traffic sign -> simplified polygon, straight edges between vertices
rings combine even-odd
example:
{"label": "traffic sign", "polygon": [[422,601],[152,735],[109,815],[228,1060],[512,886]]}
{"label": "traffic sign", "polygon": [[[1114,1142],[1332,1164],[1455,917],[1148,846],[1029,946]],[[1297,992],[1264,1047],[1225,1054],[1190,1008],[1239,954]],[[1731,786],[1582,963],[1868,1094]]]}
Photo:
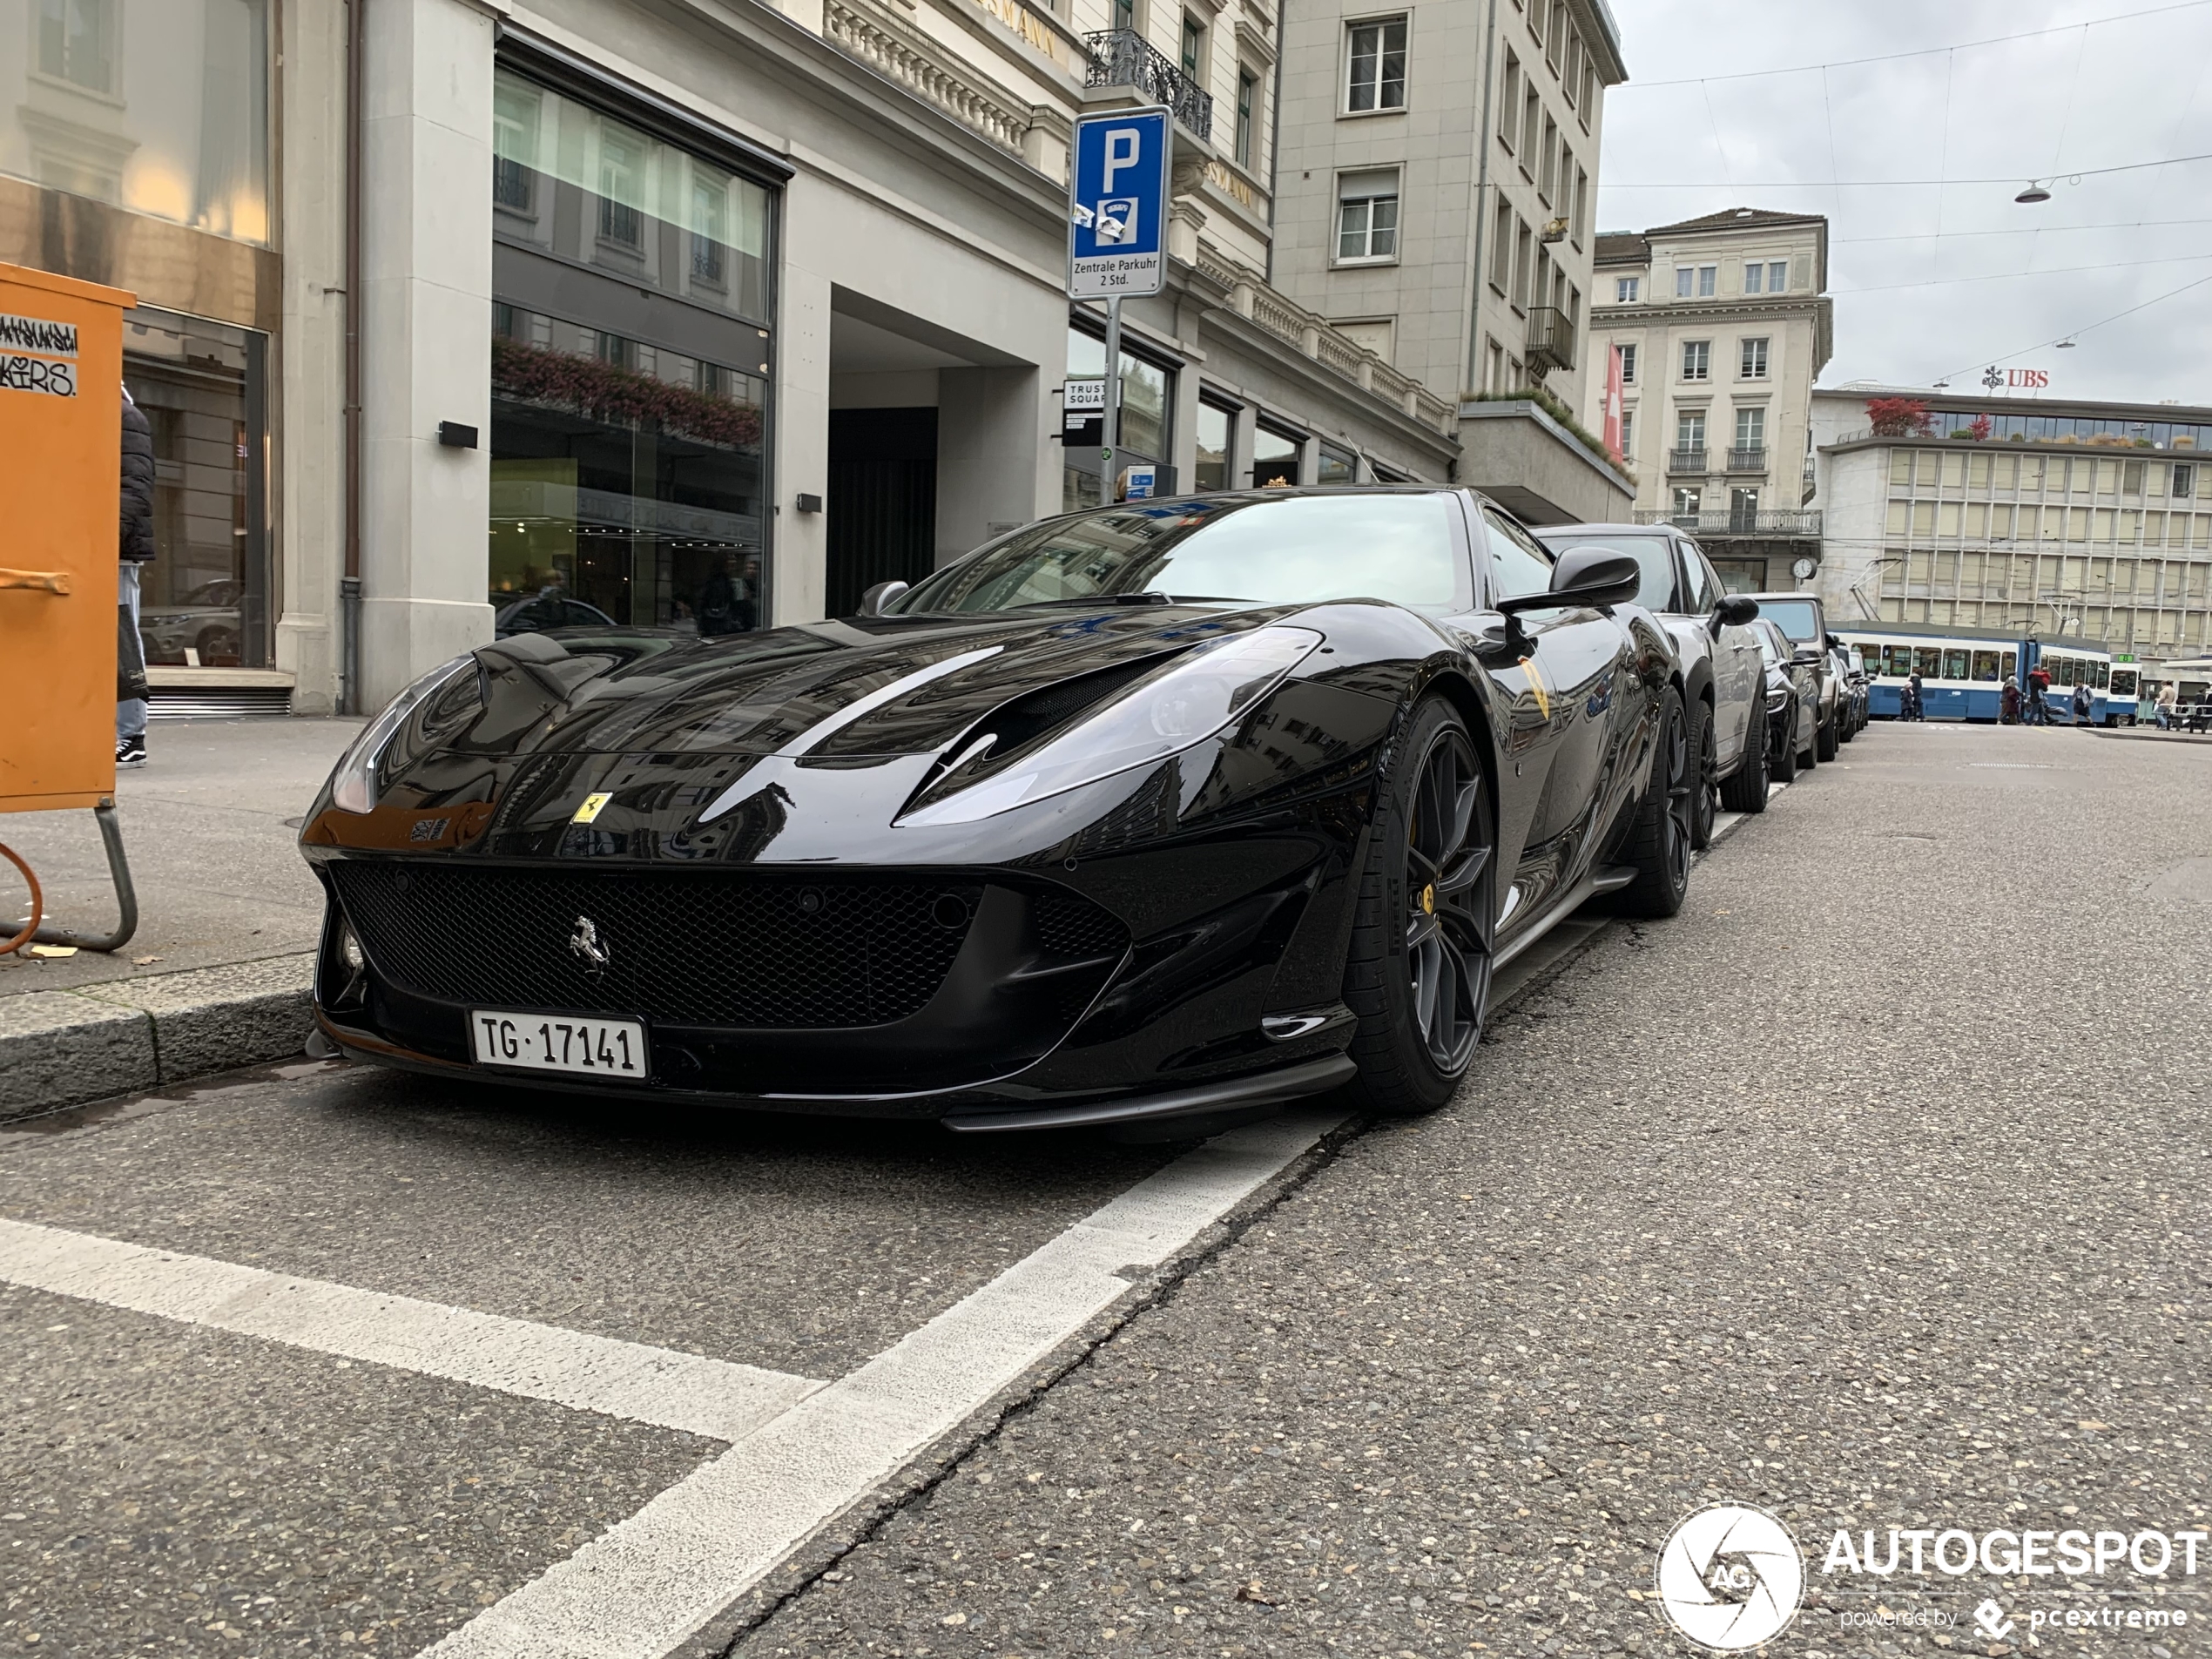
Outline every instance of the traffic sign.
{"label": "traffic sign", "polygon": [[1070,179],[1070,234],[1068,292],[1071,298],[1123,298],[1157,294],[1164,286],[1166,236],[1172,144],[1171,113],[1163,106],[1082,117],[1076,121]]}

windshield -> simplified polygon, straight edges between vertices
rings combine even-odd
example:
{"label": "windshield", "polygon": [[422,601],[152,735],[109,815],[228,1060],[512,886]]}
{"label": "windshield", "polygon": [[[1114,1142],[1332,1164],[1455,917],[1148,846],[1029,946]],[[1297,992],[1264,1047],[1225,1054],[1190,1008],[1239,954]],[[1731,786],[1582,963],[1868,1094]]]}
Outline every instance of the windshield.
{"label": "windshield", "polygon": [[1454,503],[1446,494],[1348,494],[1272,499],[1233,496],[1156,505],[1136,503],[1046,521],[1010,535],[924,580],[888,609],[901,614],[989,611],[1127,593],[1276,605],[1365,597],[1429,608],[1453,604],[1460,561],[1452,529]]}
{"label": "windshield", "polygon": [[1773,620],[1791,641],[1800,644],[1818,641],[1823,636],[1817,604],[1811,600],[1760,599],[1760,615]]}
{"label": "windshield", "polygon": [[1775,642],[1774,631],[1768,628],[1755,628],[1753,631],[1765,664],[1770,668],[1779,666],[1783,659]]}
{"label": "windshield", "polygon": [[1555,554],[1576,547],[1600,546],[1635,557],[1642,571],[1642,581],[1634,603],[1653,612],[1674,611],[1675,577],[1669,545],[1664,538],[1644,536],[1543,536],[1540,537]]}

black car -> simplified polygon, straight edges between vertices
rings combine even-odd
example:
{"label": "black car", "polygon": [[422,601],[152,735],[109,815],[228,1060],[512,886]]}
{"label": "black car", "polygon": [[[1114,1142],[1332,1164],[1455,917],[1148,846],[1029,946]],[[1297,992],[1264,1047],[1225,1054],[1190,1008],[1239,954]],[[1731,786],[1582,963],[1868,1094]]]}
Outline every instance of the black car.
{"label": "black car", "polygon": [[[1762,617],[1750,624],[1760,643],[1767,685],[1770,776],[1782,785],[1795,781],[1802,758],[1812,754],[1820,722],[1820,673],[1816,653],[1799,649],[1770,618]],[[1745,810],[1764,811],[1764,801]]]}
{"label": "black car", "polygon": [[1402,1115],[1442,1104],[1474,1055],[1493,970],[1595,893],[1655,915],[1683,902],[1694,783],[1678,671],[1664,632],[1634,606],[1635,563],[1602,549],[1553,556],[1509,516],[1468,491],[1407,489],[1236,493],[1115,506],[1027,526],[850,617],[718,638],[624,628],[515,635],[420,680],[361,733],[307,816],[300,840],[329,897],[314,992],[320,1031],[351,1056],[426,1070],[805,1111],[931,1118],[969,1130],[1236,1114],[1345,1085],[1365,1109]]}

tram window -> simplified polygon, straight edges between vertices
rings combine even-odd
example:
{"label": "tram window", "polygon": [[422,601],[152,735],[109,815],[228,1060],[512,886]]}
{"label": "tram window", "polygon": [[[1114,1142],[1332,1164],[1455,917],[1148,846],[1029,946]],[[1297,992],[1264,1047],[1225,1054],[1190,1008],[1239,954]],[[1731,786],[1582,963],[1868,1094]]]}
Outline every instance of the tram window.
{"label": "tram window", "polygon": [[1998,656],[1995,651],[1977,651],[1973,653],[1973,678],[1978,681],[1995,681],[1999,677],[1997,669]]}
{"label": "tram window", "polygon": [[2000,678],[2008,678],[2013,677],[2016,671],[2017,654],[2010,651],[2001,653]]}
{"label": "tram window", "polygon": [[1927,678],[1939,678],[1941,651],[1938,648],[1929,647],[1913,648],[1914,670]]}
{"label": "tram window", "polygon": [[2137,695],[2139,683],[2137,674],[2133,671],[2115,667],[2110,672],[2109,691],[2116,698],[2132,698]]}
{"label": "tram window", "polygon": [[2108,664],[2100,663],[2095,665],[2096,681],[2096,688],[2101,690],[2110,689],[2110,669]]}
{"label": "tram window", "polygon": [[1943,678],[1953,680],[1964,680],[1968,678],[1967,670],[1969,653],[1966,649],[1948,648],[1943,651]]}
{"label": "tram window", "polygon": [[1887,648],[1890,672],[1899,678],[1907,678],[1913,671],[1913,648],[1906,645],[1892,644]]}

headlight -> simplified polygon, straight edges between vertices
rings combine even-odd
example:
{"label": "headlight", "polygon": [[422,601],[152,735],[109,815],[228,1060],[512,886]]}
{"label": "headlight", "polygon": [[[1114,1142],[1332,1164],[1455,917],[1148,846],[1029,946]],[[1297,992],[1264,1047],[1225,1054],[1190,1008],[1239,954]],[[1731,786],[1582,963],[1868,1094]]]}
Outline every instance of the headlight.
{"label": "headlight", "polygon": [[350,813],[366,814],[374,808],[378,796],[377,765],[388,746],[413,711],[463,671],[474,673],[476,666],[473,654],[456,658],[420,678],[400,692],[361,732],[341,757],[332,775],[329,788],[333,806]]}
{"label": "headlight", "polygon": [[1122,695],[1004,769],[963,788],[956,778],[966,765],[989,759],[988,746],[972,746],[944,780],[955,792],[902,816],[901,824],[929,826],[971,822],[1132,769],[1154,765],[1217,733],[1252,707],[1321,643],[1322,635],[1303,628],[1267,627],[1213,641],[1179,658],[1168,669],[1133,685]]}

